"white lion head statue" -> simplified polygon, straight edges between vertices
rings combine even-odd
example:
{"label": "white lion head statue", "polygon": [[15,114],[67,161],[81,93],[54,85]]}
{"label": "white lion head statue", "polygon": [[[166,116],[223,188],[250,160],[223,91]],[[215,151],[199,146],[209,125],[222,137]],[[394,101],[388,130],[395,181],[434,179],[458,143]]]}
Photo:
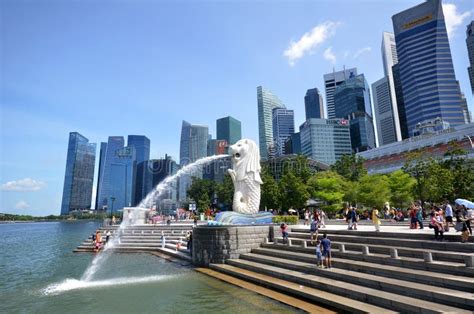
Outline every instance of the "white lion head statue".
{"label": "white lion head statue", "polygon": [[253,174],[253,179],[262,185],[262,181],[260,175],[261,168],[260,163],[260,155],[259,150],[256,144],[253,140],[246,139],[242,139],[230,147],[229,153],[232,155],[233,168],[236,173],[236,181],[244,180],[246,176]]}

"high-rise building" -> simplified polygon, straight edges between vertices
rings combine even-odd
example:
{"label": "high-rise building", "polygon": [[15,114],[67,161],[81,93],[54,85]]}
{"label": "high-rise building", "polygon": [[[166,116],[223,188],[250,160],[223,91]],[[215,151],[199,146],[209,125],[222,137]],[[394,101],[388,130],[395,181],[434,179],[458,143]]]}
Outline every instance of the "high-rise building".
{"label": "high-rise building", "polygon": [[466,34],[466,42],[468,53],[470,66],[468,68],[468,73],[470,81],[471,89],[473,96],[474,94],[474,21],[472,21],[467,25]]}
{"label": "high-rise building", "polygon": [[99,185],[98,204],[98,208],[113,212],[132,205],[135,200],[135,184],[136,158],[135,147],[124,147],[124,138],[121,136],[110,136],[108,140],[105,156],[105,161],[103,164],[103,171]]}
{"label": "high-rise building", "polygon": [[273,134],[272,113],[273,108],[285,108],[285,106],[280,99],[267,89],[262,87],[258,85],[257,90],[258,116],[259,134],[259,141],[260,155],[262,159],[267,159],[269,150],[274,146]]}
{"label": "high-rise building", "polygon": [[465,123],[461,107],[461,96],[457,89],[456,81],[441,0],[428,0],[416,6],[396,14],[392,18],[396,42],[401,83],[403,91],[404,105],[409,135],[412,136],[416,125],[421,122],[440,118],[454,127]]}
{"label": "high-rise building", "polygon": [[320,92],[317,88],[312,88],[314,89],[308,89],[304,98],[305,106],[305,108],[306,120],[312,118],[324,118],[324,107],[323,100],[322,96]]}
{"label": "high-rise building", "polygon": [[353,77],[357,75],[357,71],[356,67],[351,69],[344,69],[343,71],[339,71],[330,73],[324,75],[325,88],[326,100],[327,114],[327,118],[330,119],[336,118],[334,103],[334,94],[337,86],[339,85],[347,79]]}
{"label": "high-rise building", "polygon": [[98,176],[96,190],[95,208],[96,210],[100,209],[99,206],[99,191],[100,183],[102,179],[104,169],[106,152],[107,146],[107,142],[101,142],[100,148],[99,163]]}
{"label": "high-rise building", "polygon": [[457,81],[458,91],[460,95],[461,99],[461,108],[463,115],[465,125],[471,122],[471,118],[470,113],[468,109],[467,101],[465,97],[465,95],[461,90],[459,81]]}
{"label": "high-rise building", "polygon": [[295,132],[294,121],[294,111],[292,110],[281,108],[274,108],[272,111],[272,123],[274,144],[274,148],[275,156],[272,157],[277,157],[285,154],[285,142],[288,137]]}
{"label": "high-rise building", "polygon": [[125,145],[124,137],[120,136],[109,136],[108,141],[106,145],[105,157],[103,160],[103,165],[100,167],[103,169],[98,184],[98,192],[97,196],[98,202],[98,207],[95,209],[107,209],[107,206],[110,202],[110,193],[111,187],[109,186],[113,183],[110,182],[111,172],[111,164],[114,157],[116,151],[123,148]]}
{"label": "high-rise building", "polygon": [[146,181],[145,183],[146,177],[144,174],[144,168],[137,169],[139,164],[150,159],[150,140],[146,136],[140,135],[128,135],[127,146],[130,147],[134,147],[136,155],[136,160],[134,174],[134,186],[135,190],[134,201],[132,202],[134,206],[138,204],[142,198],[146,196],[145,191]]}
{"label": "high-rise building", "polygon": [[136,152],[136,162],[139,163],[150,159],[150,141],[146,136],[140,135],[128,135],[127,146],[132,147],[134,147]]}
{"label": "high-rise building", "polygon": [[397,105],[402,140],[407,139],[409,135],[406,116],[404,102],[402,84],[401,86],[400,69],[399,64],[395,64],[392,68],[393,79],[394,83],[395,94]]}
{"label": "high-rise building", "polygon": [[348,120],[343,119],[309,119],[300,126],[301,148],[301,153],[312,159],[329,165],[333,164],[343,156],[352,153],[350,129]]}
{"label": "high-rise building", "polygon": [[[200,125],[193,125],[186,121],[182,121],[182,126],[180,146],[180,166],[182,167],[194,162],[199,159],[207,156],[207,144],[209,136],[208,126]],[[182,175],[179,180],[178,197],[180,201],[186,201],[187,190],[192,181],[191,176],[202,177],[202,173],[201,169],[197,169],[195,172],[189,175]]]}
{"label": "high-rise building", "polygon": [[301,143],[300,132],[297,132],[292,134],[287,138],[285,142],[285,154],[289,155],[290,154],[300,154],[301,152]]}
{"label": "high-rise building", "polygon": [[[402,134],[400,124],[400,120],[398,110],[397,100],[394,81],[392,66],[398,63],[398,58],[394,34],[387,32],[383,32],[381,49],[384,72],[384,75],[387,79],[389,95],[391,104],[390,115],[392,116],[394,133],[395,135],[395,141],[399,141],[402,140]],[[388,116],[388,111],[386,111],[385,115]],[[379,119],[376,117],[376,121]]]}
{"label": "high-rise building", "polygon": [[230,116],[216,120],[216,140],[224,140],[230,145],[234,144],[242,138],[241,132],[241,122],[238,120]]}
{"label": "high-rise building", "polygon": [[227,149],[229,145],[228,144],[226,140],[222,140],[210,139],[208,141],[207,152],[207,156],[226,154]]}
{"label": "high-rise building", "polygon": [[387,75],[385,77],[379,80],[372,84],[372,88],[374,105],[374,114],[375,118],[378,137],[379,146],[385,145],[393,142],[397,141],[392,105],[389,81]]}
{"label": "high-rise building", "polygon": [[209,135],[208,126],[202,125],[193,125],[186,121],[182,121],[182,125],[180,147],[180,166],[186,165],[195,161],[199,159],[207,156],[207,143]]}
{"label": "high-rise building", "polygon": [[337,87],[334,94],[334,100],[335,114],[337,118],[349,119],[352,149],[355,153],[375,148],[376,140],[374,130],[370,97],[370,90],[363,74],[361,74],[347,79],[339,85]]}
{"label": "high-rise building", "polygon": [[96,143],[89,143],[88,139],[76,132],[71,132],[69,136],[68,151],[67,156],[65,176],[61,209],[61,215],[68,215],[70,211],[90,209],[91,207],[96,151]]}

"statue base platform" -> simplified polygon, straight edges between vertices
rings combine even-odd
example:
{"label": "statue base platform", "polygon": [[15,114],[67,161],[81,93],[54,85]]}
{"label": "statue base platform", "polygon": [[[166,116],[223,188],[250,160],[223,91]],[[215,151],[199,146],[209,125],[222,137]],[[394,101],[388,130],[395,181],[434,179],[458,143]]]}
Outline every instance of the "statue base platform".
{"label": "statue base platform", "polygon": [[222,212],[217,214],[214,221],[209,221],[207,225],[259,225],[272,224],[273,213],[269,212],[259,212],[256,214],[251,215],[238,213],[231,211],[226,212]]}

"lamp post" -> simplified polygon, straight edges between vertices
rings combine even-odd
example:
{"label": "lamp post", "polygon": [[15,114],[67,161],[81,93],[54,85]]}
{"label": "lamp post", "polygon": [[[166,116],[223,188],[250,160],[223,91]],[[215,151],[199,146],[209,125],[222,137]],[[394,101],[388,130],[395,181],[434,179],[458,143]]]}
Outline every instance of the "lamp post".
{"label": "lamp post", "polygon": [[111,198],[112,205],[111,208],[111,216],[113,214],[114,206],[114,202],[116,198],[113,196]]}

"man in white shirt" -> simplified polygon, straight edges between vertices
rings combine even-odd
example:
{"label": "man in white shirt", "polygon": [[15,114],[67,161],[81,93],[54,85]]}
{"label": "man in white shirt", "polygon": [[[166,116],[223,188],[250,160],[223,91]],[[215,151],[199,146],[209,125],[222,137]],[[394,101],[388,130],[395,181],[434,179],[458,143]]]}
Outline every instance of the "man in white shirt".
{"label": "man in white shirt", "polygon": [[453,211],[451,205],[450,205],[448,200],[445,200],[445,209],[446,223],[448,227],[453,224]]}

